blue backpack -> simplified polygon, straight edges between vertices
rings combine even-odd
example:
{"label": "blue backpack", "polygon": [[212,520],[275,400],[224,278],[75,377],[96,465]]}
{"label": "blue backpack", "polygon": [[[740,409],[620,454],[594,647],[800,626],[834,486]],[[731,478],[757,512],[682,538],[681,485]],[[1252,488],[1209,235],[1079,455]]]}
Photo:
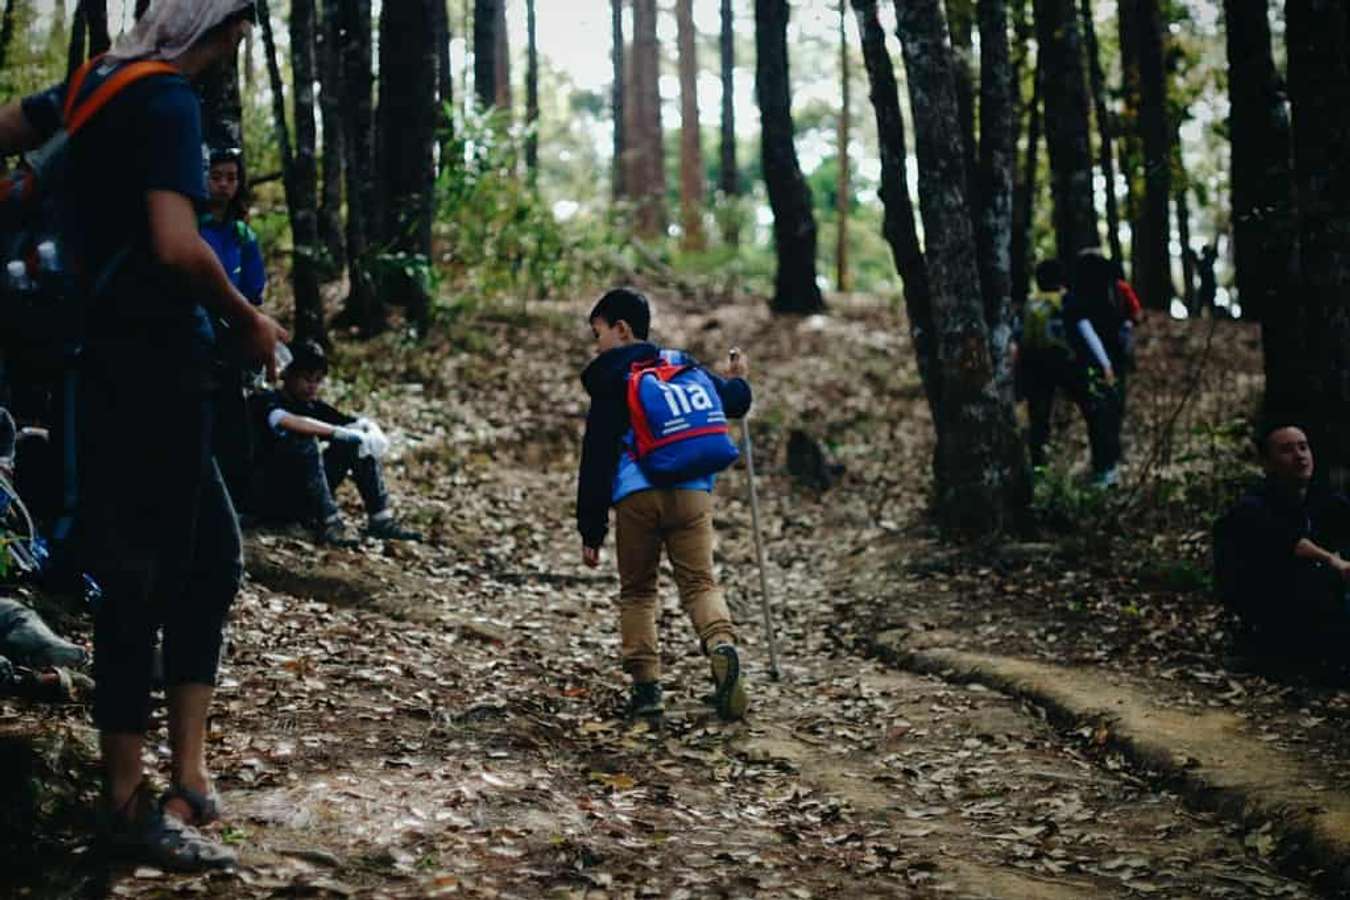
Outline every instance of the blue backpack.
{"label": "blue backpack", "polygon": [[728,421],[721,399],[711,378],[701,367],[662,359],[635,363],[628,377],[627,402],[634,438],[633,455],[645,475],[656,485],[670,485],[712,475],[732,465],[739,458],[739,451],[729,435]]}

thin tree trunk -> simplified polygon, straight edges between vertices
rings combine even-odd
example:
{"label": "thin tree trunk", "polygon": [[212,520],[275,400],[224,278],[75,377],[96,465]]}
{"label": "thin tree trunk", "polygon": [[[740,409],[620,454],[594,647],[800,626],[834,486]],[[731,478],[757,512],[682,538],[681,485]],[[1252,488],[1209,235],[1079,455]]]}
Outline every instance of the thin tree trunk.
{"label": "thin tree trunk", "polygon": [[106,53],[111,45],[111,39],[109,31],[106,0],[80,0],[80,5],[85,9],[85,17],[89,43],[89,54],[91,58]]}
{"label": "thin tree trunk", "polygon": [[624,0],[610,0],[611,12],[611,55],[612,73],[611,96],[611,114],[613,133],[612,166],[611,178],[612,184],[612,200],[618,201],[629,195],[625,177],[627,162],[628,143],[630,139],[626,125],[626,112],[625,99],[626,81],[623,27],[623,14]]}
{"label": "thin tree trunk", "polygon": [[[734,84],[735,62],[734,20],[731,0],[721,0],[720,15],[721,120],[720,153],[721,163],[720,186],[725,202],[734,207],[741,192],[735,129],[735,103]],[[738,246],[740,241],[740,218],[738,209],[733,208],[725,218],[726,225],[725,242],[732,247]]]}
{"label": "thin tree trunk", "polygon": [[939,382],[935,375],[936,365],[928,275],[919,239],[914,209],[908,187],[908,157],[905,130],[893,64],[885,45],[885,34],[878,17],[877,0],[851,0],[859,28],[864,61],[869,81],[869,93],[877,124],[881,169],[879,195],[884,207],[883,231],[904,284],[904,296],[911,337],[921,378],[930,407],[936,416],[940,405]]}
{"label": "thin tree trunk", "polygon": [[996,387],[980,288],[959,123],[956,81],[939,0],[911,0],[897,5],[898,32],[902,45],[915,124],[919,183],[936,350],[935,373],[942,402],[933,411],[938,434],[935,461],[936,501],[933,507],[940,524],[948,534],[971,536],[995,534],[1019,519],[1029,500],[1029,476],[1010,401]]}
{"label": "thin tree trunk", "polygon": [[975,24],[975,0],[944,0],[954,62],[953,71],[955,76],[962,150],[965,155],[965,170],[970,180],[967,189],[967,197],[975,216],[979,203],[977,130],[976,126],[977,66],[973,35]]}
{"label": "thin tree trunk", "polygon": [[498,47],[496,32],[498,20],[497,7],[503,0],[474,0],[473,32],[474,80],[475,93],[480,111],[487,111],[496,104],[498,93],[496,82],[498,68],[495,59]]}
{"label": "thin tree trunk", "polygon": [[1016,130],[1014,112],[1013,70],[1008,39],[1007,0],[979,0],[977,10],[981,46],[980,75],[979,212],[976,229],[981,290],[996,388],[1011,407],[1013,400],[1013,377],[1009,348],[1012,335],[1012,225],[1014,172],[1016,165]]}
{"label": "thin tree trunk", "polygon": [[528,129],[525,148],[525,159],[531,185],[536,184],[538,175],[539,119],[539,95],[538,86],[539,74],[537,36],[537,22],[535,0],[526,0],[527,26],[526,95],[526,123]]}
{"label": "thin tree trunk", "polygon": [[1035,6],[1042,85],[1047,148],[1049,152],[1057,252],[1062,261],[1072,262],[1080,249],[1097,246],[1099,240],[1094,202],[1088,102],[1077,16],[1072,0],[1036,0]]}
{"label": "thin tree trunk", "polygon": [[787,0],[755,0],[756,44],[756,92],[761,114],[761,156],[766,186],[773,213],[777,269],[772,307],[775,312],[807,314],[823,310],[825,305],[816,278],[817,228],[812,209],[811,194],[800,167],[795,147],[795,129],[791,113],[791,93],[788,63],[787,32],[789,13]]}
{"label": "thin tree trunk", "polygon": [[706,246],[702,220],[705,193],[700,121],[697,91],[698,70],[697,51],[697,35],[693,18],[692,0],[676,0],[677,36],[681,103],[680,180],[682,247],[685,251],[702,251]]}
{"label": "thin tree trunk", "polygon": [[341,71],[341,19],[338,0],[323,0],[321,24],[318,33],[320,104],[322,123],[322,189],[319,213],[319,231],[327,256],[324,273],[336,277],[345,267],[345,243],[342,224],[342,197],[344,153]]}
{"label": "thin tree trunk", "polygon": [[1182,298],[1189,315],[1198,316],[1200,312],[1197,302],[1196,284],[1197,272],[1197,261],[1192,244],[1189,198],[1189,185],[1180,150],[1179,135],[1174,133],[1173,172],[1172,176],[1179,242],[1182,250]]}
{"label": "thin tree trunk", "polygon": [[1289,385],[1289,398],[1298,405],[1284,412],[1302,414],[1318,456],[1319,469],[1329,474],[1333,487],[1344,489],[1350,460],[1350,255],[1345,251],[1350,242],[1350,124],[1344,112],[1350,108],[1350,12],[1340,0],[1307,0],[1286,4],[1286,38],[1290,97],[1292,102],[1294,169],[1300,225],[1300,282],[1295,293],[1284,301],[1302,306],[1303,316],[1298,352],[1306,361],[1291,361],[1280,380]]}
{"label": "thin tree trunk", "polygon": [[1140,106],[1139,30],[1138,25],[1140,0],[1117,0],[1118,18],[1118,41],[1120,49],[1121,77],[1120,145],[1120,168],[1125,184],[1125,216],[1130,226],[1131,239],[1130,256],[1130,277],[1137,284],[1142,269],[1141,260],[1144,244],[1139,238],[1144,229],[1142,208],[1144,191],[1143,154],[1140,125]]}
{"label": "thin tree trunk", "polygon": [[196,86],[202,113],[203,136],[207,145],[211,150],[243,147],[242,105],[237,60],[231,59],[204,74]]}
{"label": "thin tree trunk", "polygon": [[494,105],[506,114],[508,120],[512,117],[513,103],[513,93],[511,75],[509,37],[506,13],[506,0],[496,0],[496,15],[494,64],[495,68],[494,83],[495,90]]}
{"label": "thin tree trunk", "polygon": [[634,0],[632,71],[635,127],[632,136],[635,147],[634,171],[641,174],[630,183],[636,203],[635,231],[640,236],[648,239],[663,237],[667,230],[666,185],[663,133],[659,84],[661,52],[657,34],[658,9],[656,0]]}
{"label": "thin tree trunk", "polygon": [[371,0],[339,0],[342,17],[342,69],[344,154],[347,209],[347,256],[350,286],[341,318],[342,324],[357,327],[363,336],[373,336],[387,327],[384,305],[375,293],[371,258],[375,208],[374,143]]}
{"label": "thin tree trunk", "polygon": [[1287,287],[1298,284],[1297,247],[1297,223],[1294,210],[1289,115],[1281,81],[1274,64],[1267,4],[1264,0],[1224,0],[1230,105],[1232,212],[1236,288],[1243,318],[1261,321],[1266,380],[1266,406],[1271,409],[1290,408],[1291,391],[1286,378],[1286,367],[1297,363],[1298,303],[1281,302]]}
{"label": "thin tree trunk", "polygon": [[256,38],[255,34],[251,29],[244,42],[244,52],[243,77],[244,89],[248,96],[254,96],[253,91],[255,83],[255,75],[256,69],[255,52]]}
{"label": "thin tree trunk", "polygon": [[1106,224],[1108,245],[1112,258],[1123,265],[1124,260],[1120,234],[1120,219],[1115,187],[1116,182],[1111,114],[1107,99],[1104,77],[1091,0],[1081,0],[1081,12],[1094,110],[1099,140],[1098,153],[1099,163],[1106,186],[1105,195]]}
{"label": "thin tree trunk", "polygon": [[1167,309],[1175,293],[1170,271],[1170,235],[1169,202],[1171,198],[1172,144],[1168,112],[1163,19],[1159,0],[1138,0],[1136,25],[1139,56],[1140,101],[1139,122],[1143,153],[1143,202],[1140,229],[1133,237],[1139,248],[1135,278],[1144,305],[1157,309]]}
{"label": "thin tree trunk", "polygon": [[846,29],[847,0],[839,0],[839,29],[841,100],[837,131],[837,148],[838,170],[836,197],[836,211],[837,221],[835,254],[836,272],[836,284],[839,291],[845,293],[851,290],[848,251],[848,224],[851,196],[850,160],[849,154],[851,101],[850,55]]}
{"label": "thin tree trunk", "polygon": [[0,71],[3,71],[8,57],[9,49],[12,43],[15,26],[15,19],[16,7],[20,0],[6,0],[3,17],[0,21]]}
{"label": "thin tree trunk", "polygon": [[296,91],[294,107],[297,131],[297,153],[293,153],[286,121],[284,87],[279,66],[267,0],[259,0],[258,9],[273,100],[274,122],[282,159],[283,178],[293,239],[292,284],[295,297],[295,317],[293,333],[296,340],[313,339],[321,342],[327,341],[316,264],[319,247],[318,240],[315,189],[313,82],[314,78],[313,56],[314,14],[312,0],[292,0],[290,36]]}
{"label": "thin tree trunk", "polygon": [[434,0],[433,8],[437,61],[437,88],[438,128],[440,132],[439,161],[442,171],[449,166],[453,139],[454,119],[453,115],[454,95],[451,47],[452,35],[447,0]]}
{"label": "thin tree trunk", "polygon": [[1032,267],[1031,253],[1034,212],[1039,200],[1039,149],[1041,142],[1042,104],[1042,79],[1038,59],[1033,72],[1033,92],[1028,111],[1028,122],[1025,160],[1014,199],[1012,243],[1012,275],[1013,303],[1015,308],[1021,309],[1029,296]]}

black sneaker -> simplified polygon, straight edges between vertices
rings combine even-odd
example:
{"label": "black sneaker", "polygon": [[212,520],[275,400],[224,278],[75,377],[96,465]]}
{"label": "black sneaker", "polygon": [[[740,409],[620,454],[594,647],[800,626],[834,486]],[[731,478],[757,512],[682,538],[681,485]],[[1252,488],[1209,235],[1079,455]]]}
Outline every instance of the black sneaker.
{"label": "black sneaker", "polygon": [[629,718],[656,718],[662,716],[664,712],[664,708],[662,700],[662,690],[658,681],[636,682],[631,686],[627,714]]}
{"label": "black sneaker", "polygon": [[352,535],[344,523],[339,518],[322,523],[316,534],[316,541],[323,545],[341,548],[353,548],[359,546],[360,539]]}
{"label": "black sneaker", "polygon": [[748,704],[748,696],[736,646],[729,644],[723,644],[714,648],[709,654],[710,664],[715,685],[714,703],[720,717],[727,721],[735,721],[743,718]]}
{"label": "black sneaker", "polygon": [[386,517],[369,522],[365,533],[371,537],[384,540],[413,541],[419,542],[423,540],[423,535],[419,532],[403,527],[392,517]]}

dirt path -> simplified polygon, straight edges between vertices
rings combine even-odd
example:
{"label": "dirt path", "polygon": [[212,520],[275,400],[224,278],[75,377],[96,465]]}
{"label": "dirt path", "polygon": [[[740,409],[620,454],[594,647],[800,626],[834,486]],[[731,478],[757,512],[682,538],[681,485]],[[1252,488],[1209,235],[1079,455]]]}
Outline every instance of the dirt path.
{"label": "dirt path", "polygon": [[[233,878],[183,879],[144,869],[104,873],[76,864],[35,894],[52,895],[82,884],[128,896],[189,892],[224,897],[318,894],[373,896],[930,896],[1063,897],[1140,895],[1215,897],[1312,896],[1307,886],[1275,874],[1250,836],[1192,812],[1080,736],[1055,730],[1038,709],[994,691],[891,670],[856,655],[849,636],[886,623],[865,619],[876,607],[856,569],[878,543],[901,540],[923,498],[897,484],[883,492],[800,493],[779,470],[784,426],[817,418],[827,440],[866,425],[877,440],[870,450],[840,439],[837,452],[847,464],[901,472],[927,445],[906,437],[925,428],[912,373],[895,372],[897,323],[882,309],[789,326],[750,307],[681,316],[665,334],[699,352],[737,338],[761,366],[765,515],[787,678],[770,683],[751,588],[753,550],[741,472],[720,484],[719,561],[744,633],[753,682],[753,711],[747,723],[724,726],[699,699],[709,689],[703,663],[672,598],[662,625],[669,713],[664,730],[628,729],[618,717],[625,686],[617,670],[612,561],[598,575],[581,567],[571,517],[579,402],[570,373],[586,356],[573,329],[547,319],[530,321],[530,347],[515,338],[524,322],[487,323],[492,346],[458,350],[432,374],[385,362],[383,394],[371,402],[405,447],[393,484],[431,544],[320,553],[296,535],[265,533],[250,537],[251,580],[238,605],[211,751],[245,867]],[[879,411],[870,390],[899,398]]]}

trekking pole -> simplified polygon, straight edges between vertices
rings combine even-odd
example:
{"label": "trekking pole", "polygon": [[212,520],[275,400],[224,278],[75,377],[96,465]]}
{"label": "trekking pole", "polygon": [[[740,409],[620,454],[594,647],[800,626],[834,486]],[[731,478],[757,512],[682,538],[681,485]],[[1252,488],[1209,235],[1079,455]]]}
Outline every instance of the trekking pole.
{"label": "trekking pole", "polygon": [[[745,459],[748,478],[754,540],[758,565],[761,594],[761,608],[769,647],[770,659],[769,673],[772,680],[777,681],[781,679],[776,636],[771,610],[764,555],[755,475],[752,440],[748,412],[742,423],[742,433]],[[738,348],[732,348],[728,354],[733,362],[738,359],[740,352]]]}

